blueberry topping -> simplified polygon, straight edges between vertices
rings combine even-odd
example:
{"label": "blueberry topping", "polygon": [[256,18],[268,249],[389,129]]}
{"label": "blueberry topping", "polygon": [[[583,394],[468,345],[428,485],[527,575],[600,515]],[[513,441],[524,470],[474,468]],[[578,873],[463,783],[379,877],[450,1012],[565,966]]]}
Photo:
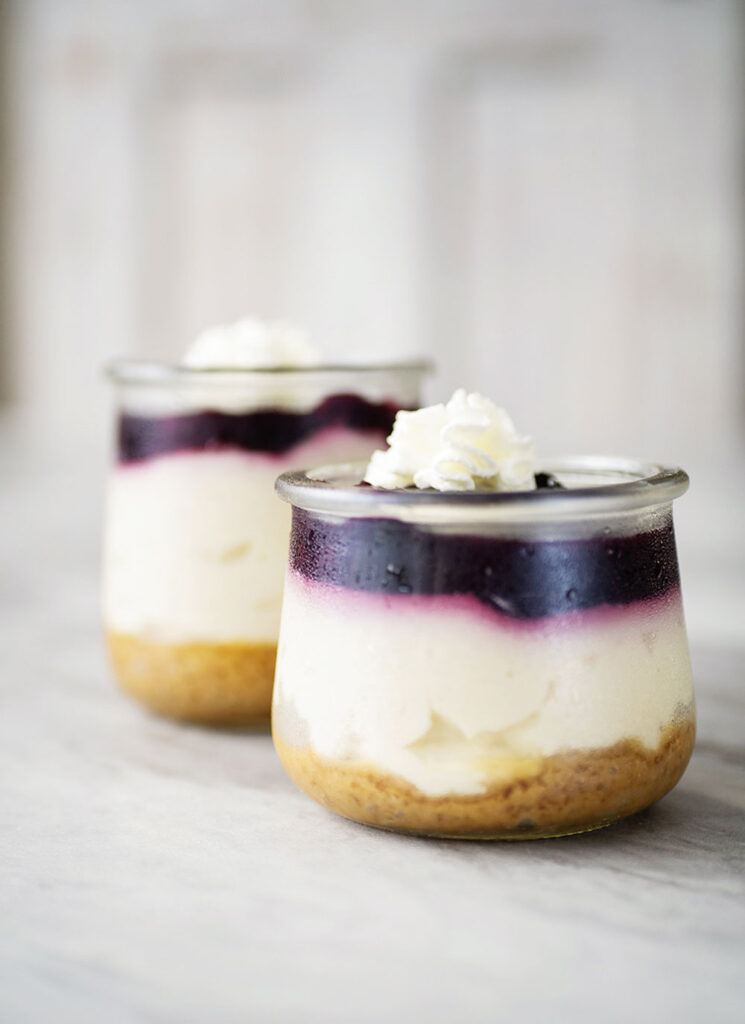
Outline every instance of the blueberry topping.
{"label": "blueberry topping", "polygon": [[535,480],[536,488],[540,490],[565,489],[564,485],[551,473],[543,472],[535,473]]}
{"label": "blueberry topping", "polygon": [[490,608],[514,619],[533,619],[605,605],[618,605],[659,596],[679,585],[678,566],[671,518],[658,528],[633,535],[610,537],[605,533],[581,539],[522,541],[518,539],[432,531],[420,526],[391,519],[354,518],[346,520],[325,518],[295,507],[290,556],[291,568],[310,579],[360,590],[394,594],[471,595]]}
{"label": "blueberry topping", "polygon": [[218,450],[228,448],[271,454],[283,454],[327,428],[342,427],[362,432],[378,433],[382,437],[390,432],[398,408],[390,402],[373,403],[355,394],[339,394],[328,397],[312,410],[301,412],[279,409],[262,409],[250,412],[236,413],[208,410],[173,416],[140,416],[124,413],[120,416],[118,432],[118,453],[120,462],[128,463],[179,451]]}

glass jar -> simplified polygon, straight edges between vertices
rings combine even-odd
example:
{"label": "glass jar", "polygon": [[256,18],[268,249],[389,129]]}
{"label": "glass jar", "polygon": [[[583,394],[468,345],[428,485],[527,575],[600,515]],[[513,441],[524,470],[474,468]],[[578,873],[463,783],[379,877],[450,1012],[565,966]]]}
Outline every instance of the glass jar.
{"label": "glass jar", "polygon": [[692,753],[695,729],[693,692],[672,519],[672,500],[687,490],[688,478],[681,470],[627,460],[576,457],[545,466],[565,488],[518,493],[385,491],[359,484],[364,468],[345,466],[282,475],[277,484],[280,496],[293,505],[293,521],[273,704],[273,738],[283,766],[298,786],[324,806],[354,820],[392,830],[445,837],[522,838],[571,834],[601,827],[649,806],[676,785]]}
{"label": "glass jar", "polygon": [[399,408],[416,408],[425,364],[257,370],[201,370],[122,360],[108,367],[117,399],[116,459],[109,483],[104,548],[103,616],[108,648],[117,678],[125,690],[157,712],[184,720],[231,725],[268,721],[290,521],[289,511],[276,497],[273,487],[276,475],[291,468],[330,460],[364,458],[383,444]]}

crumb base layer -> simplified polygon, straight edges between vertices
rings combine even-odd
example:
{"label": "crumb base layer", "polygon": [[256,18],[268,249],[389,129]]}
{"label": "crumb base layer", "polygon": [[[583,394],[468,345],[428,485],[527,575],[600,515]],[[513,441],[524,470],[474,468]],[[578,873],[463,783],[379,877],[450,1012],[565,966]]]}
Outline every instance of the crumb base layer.
{"label": "crumb base layer", "polygon": [[158,643],[130,635],[108,631],[105,638],[117,680],[127,693],[157,713],[180,720],[212,725],[233,726],[269,723],[277,645],[248,643],[196,643],[180,644]]}
{"label": "crumb base layer", "polygon": [[629,738],[606,748],[570,751],[545,757],[538,775],[497,784],[478,794],[428,797],[404,779],[378,770],[370,764],[332,762],[315,754],[311,749],[287,746],[275,730],[274,743],[283,766],[296,785],[323,806],[350,819],[376,827],[411,834],[449,838],[502,839],[550,838],[602,828],[649,807],[673,788],[683,774],[692,753],[696,727],[692,717],[669,727],[654,751]]}

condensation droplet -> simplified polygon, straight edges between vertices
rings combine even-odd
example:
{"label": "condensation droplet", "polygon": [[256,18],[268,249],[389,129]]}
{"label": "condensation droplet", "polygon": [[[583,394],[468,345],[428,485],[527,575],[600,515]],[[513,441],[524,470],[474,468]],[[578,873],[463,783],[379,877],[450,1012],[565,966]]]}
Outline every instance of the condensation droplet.
{"label": "condensation droplet", "polygon": [[499,594],[488,594],[488,599],[495,608],[504,613],[510,615],[515,615],[517,611],[514,601]]}

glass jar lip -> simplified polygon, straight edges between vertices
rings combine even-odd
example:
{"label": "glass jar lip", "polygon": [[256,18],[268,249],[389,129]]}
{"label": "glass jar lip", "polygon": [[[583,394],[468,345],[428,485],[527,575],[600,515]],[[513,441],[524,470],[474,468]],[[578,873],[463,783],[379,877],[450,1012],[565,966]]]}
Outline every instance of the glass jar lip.
{"label": "glass jar lip", "polygon": [[417,359],[376,363],[341,363],[313,364],[305,366],[271,366],[250,368],[232,367],[197,368],[181,364],[142,359],[120,358],[109,361],[104,366],[104,374],[117,383],[160,386],[171,383],[208,385],[233,384],[240,381],[264,381],[280,378],[284,380],[296,376],[305,380],[317,377],[351,374],[373,375],[383,373],[427,373],[433,370],[433,361],[426,359]]}
{"label": "glass jar lip", "polygon": [[[295,506],[310,511],[353,517],[378,517],[441,521],[514,520],[546,520],[612,513],[668,504],[688,490],[689,477],[681,468],[632,458],[589,455],[574,455],[542,459],[540,470],[560,477],[586,477],[587,483],[560,489],[538,489],[531,491],[478,491],[390,490],[360,485],[367,463],[343,463],[284,473],[277,480],[275,486],[280,497]],[[610,483],[602,478],[618,477]],[[601,481],[592,484],[593,476]]]}

